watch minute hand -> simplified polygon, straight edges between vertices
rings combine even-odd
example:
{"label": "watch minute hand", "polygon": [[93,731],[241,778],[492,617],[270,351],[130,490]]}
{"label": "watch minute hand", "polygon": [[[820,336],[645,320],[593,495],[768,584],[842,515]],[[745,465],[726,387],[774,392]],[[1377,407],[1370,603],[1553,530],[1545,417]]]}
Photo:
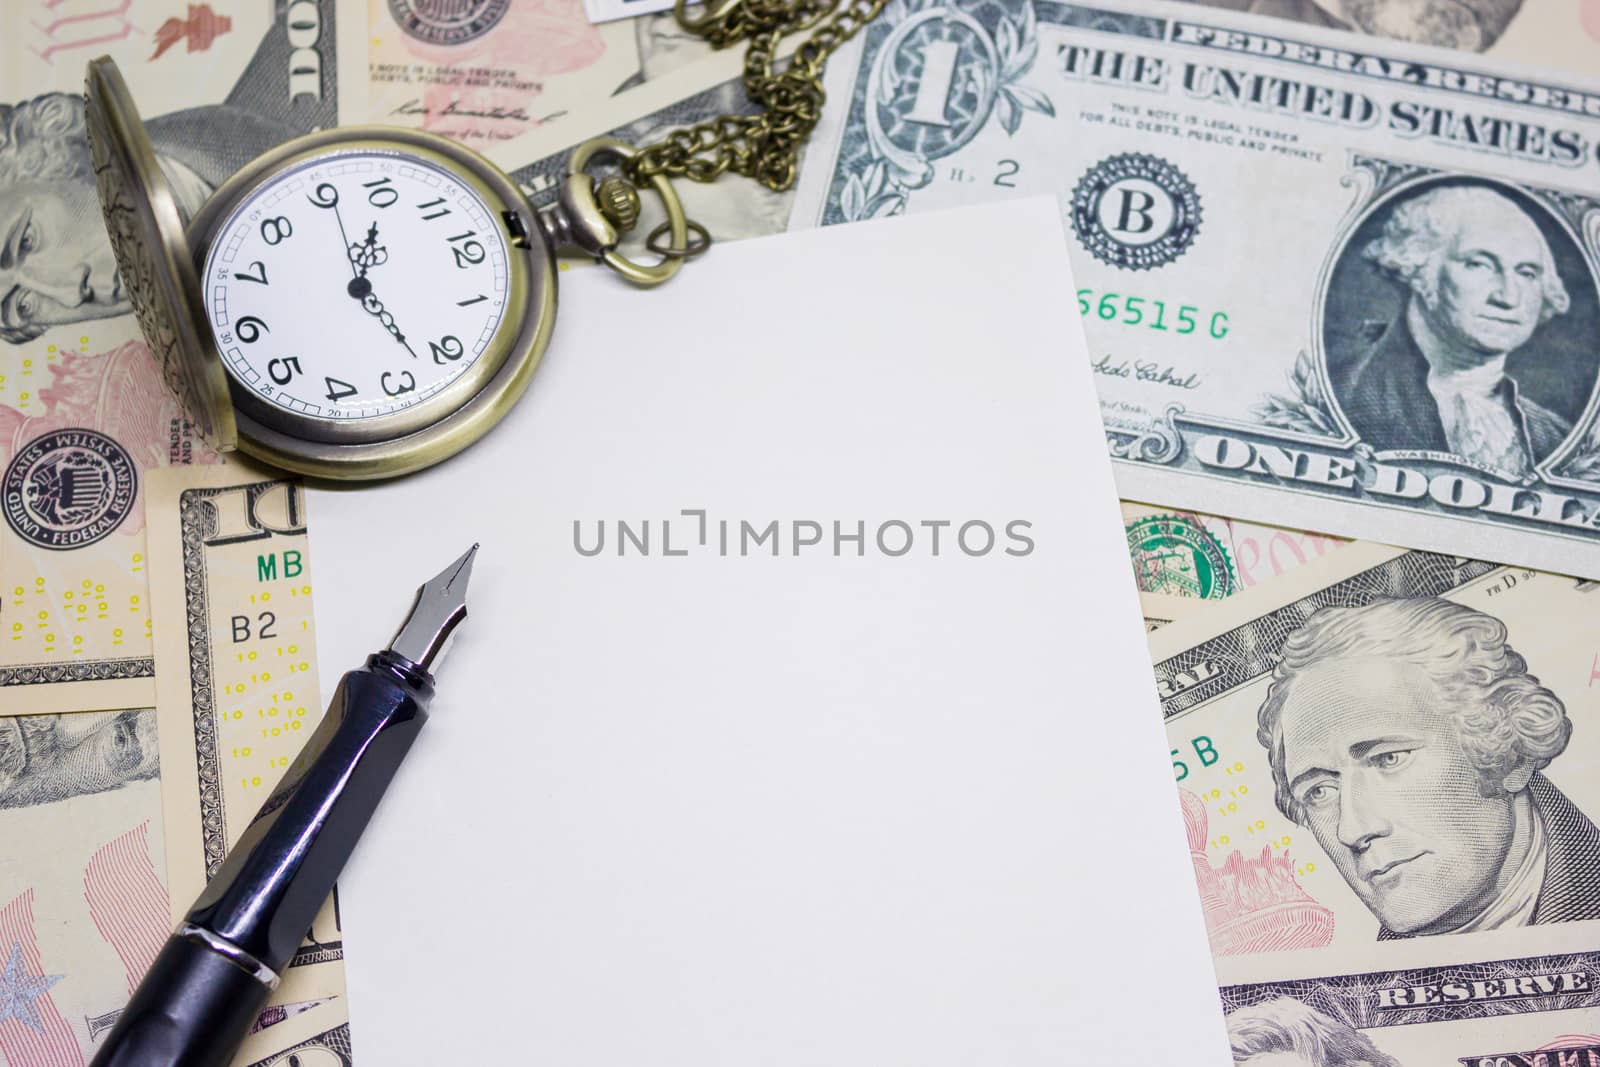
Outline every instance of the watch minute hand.
{"label": "watch minute hand", "polygon": [[[337,193],[332,186],[324,183],[324,186],[318,186],[317,194],[321,195],[325,185],[328,190],[331,201],[325,201],[311,196],[312,202],[318,206],[332,208],[340,235],[341,241],[348,249],[349,243],[342,219],[342,215],[339,210]],[[355,274],[356,268],[353,260],[351,266],[353,277]]]}
{"label": "watch minute hand", "polygon": [[371,283],[364,278],[359,278],[352,281],[349,288],[352,296],[357,296],[358,286],[364,289],[358,298],[364,310],[376,318],[392,337],[406,349],[413,359],[417,358],[416,352],[412,349],[404,334],[399,328],[393,316],[371,290]]}

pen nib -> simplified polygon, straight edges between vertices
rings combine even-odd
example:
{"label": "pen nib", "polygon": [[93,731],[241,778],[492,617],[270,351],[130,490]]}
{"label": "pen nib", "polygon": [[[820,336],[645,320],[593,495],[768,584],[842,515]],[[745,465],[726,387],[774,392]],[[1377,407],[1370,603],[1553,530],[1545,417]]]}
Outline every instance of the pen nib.
{"label": "pen nib", "polygon": [[479,546],[475,543],[468,551],[419,588],[412,610],[389,646],[389,650],[428,671],[439,656],[450,634],[466,616],[466,591],[474,558]]}

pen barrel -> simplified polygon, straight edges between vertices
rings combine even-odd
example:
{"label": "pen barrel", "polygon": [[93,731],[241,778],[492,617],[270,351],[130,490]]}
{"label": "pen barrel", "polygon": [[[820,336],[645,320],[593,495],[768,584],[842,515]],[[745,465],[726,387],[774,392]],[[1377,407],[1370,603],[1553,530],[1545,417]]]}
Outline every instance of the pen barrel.
{"label": "pen barrel", "polygon": [[430,677],[421,668],[390,652],[380,652],[342,678],[323,718],[302,752],[199,896],[186,921],[214,933],[279,972],[298,948],[424,722],[433,691]]}
{"label": "pen barrel", "polygon": [[175,936],[166,943],[91,1062],[90,1067],[226,1067],[268,1000],[269,986],[231,960],[203,944]]}

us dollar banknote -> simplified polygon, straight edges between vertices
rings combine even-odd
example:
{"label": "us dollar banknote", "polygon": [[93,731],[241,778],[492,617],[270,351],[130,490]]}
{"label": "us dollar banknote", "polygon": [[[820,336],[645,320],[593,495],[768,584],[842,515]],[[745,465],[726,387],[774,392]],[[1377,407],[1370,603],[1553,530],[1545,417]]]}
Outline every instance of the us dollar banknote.
{"label": "us dollar banknote", "polygon": [[791,227],[829,225],[1004,196],[1049,193],[1059,196],[1114,467],[1122,495],[1273,523],[1590,575],[1600,574],[1600,171],[1600,83],[1537,73],[1465,55],[1183,5],[1004,0],[897,0],[830,64],[826,115],[805,161]]}
{"label": "us dollar banknote", "polygon": [[[153,473],[149,485],[151,578],[156,648],[166,872],[174,922],[185,913],[252,821],[310,735],[322,714],[315,657],[311,568],[307,546],[303,490],[299,483],[231,457],[226,464],[167,468]],[[348,1062],[348,1012],[345,992],[343,943],[336,895],[323,907],[301,947],[290,960],[270,1003],[284,1010],[313,1002],[316,1018],[305,1023],[344,1033],[345,1048],[326,1051],[346,1058],[317,1060],[308,1051],[295,1053],[302,1064]],[[272,1048],[246,1047],[240,1063],[287,1050],[282,1030],[268,1042]]]}
{"label": "us dollar banknote", "polygon": [[1319,534],[1246,522],[1215,515],[1125,500],[1121,503],[1127,547],[1147,633],[1205,611],[1212,602],[1224,599],[1321,557],[1349,542]]}
{"label": "us dollar banknote", "polygon": [[1591,0],[1569,3],[1558,0],[1199,0],[1211,6],[1283,18],[1315,26],[1350,30],[1404,41],[1484,53],[1499,59],[1538,65],[1546,70],[1591,73],[1600,65],[1600,7]]}
{"label": "us dollar banknote", "polygon": [[98,1039],[114,1020],[171,929],[163,867],[159,765],[153,709],[0,718],[0,836],[7,844],[0,861],[0,1036],[0,1061],[9,1064],[84,1064]]}
{"label": "us dollar banknote", "polygon": [[[476,0],[452,4],[422,3],[415,0],[369,0],[369,102],[371,122],[420,128],[463,141],[483,152],[530,135],[563,148],[584,138],[567,134],[548,135],[553,129],[574,126],[594,128],[590,116],[614,94],[631,90],[713,55],[705,39],[682,28],[670,13],[644,14],[596,25],[586,14],[582,0],[560,0],[539,4],[513,4],[506,0]],[[515,167],[534,157],[513,155]],[[630,118],[638,118],[653,108],[645,105]]]}
{"label": "us dollar banknote", "polygon": [[[1254,1026],[1321,1026],[1302,1006],[1362,1032],[1402,1063],[1538,1051],[1563,1035],[1600,1032],[1600,792],[1597,787],[1600,639],[1586,622],[1594,612],[1595,584],[1523,568],[1355,543],[1150,634],[1155,673],[1196,879],[1226,1007]],[[1548,1013],[1506,1030],[1499,1021]],[[1432,1047],[1432,1060],[1399,1055]]]}
{"label": "us dollar banknote", "polygon": [[[1335,976],[1310,981],[1264,982],[1222,989],[1228,1038],[1238,1067],[1420,1067],[1443,1064],[1465,1067],[1590,1067],[1600,1059],[1600,1014],[1592,994],[1575,991],[1596,977],[1594,952]],[[1433,1010],[1383,1009],[1378,1004],[1414,990],[1452,1000]],[[1555,1003],[1585,1006],[1554,1008]]]}
{"label": "us dollar banknote", "polygon": [[1337,549],[1346,541],[1315,533],[1243,522],[1221,516],[1124,500],[1121,506],[1129,554],[1140,593],[1202,601],[1224,599]]}
{"label": "us dollar banknote", "polygon": [[586,15],[582,0],[514,4],[507,0],[478,0],[449,4],[411,0],[368,0],[369,105],[372,122],[421,128],[460,140],[480,150],[569,120],[623,88],[642,83],[711,51],[702,39],[688,37],[668,15],[594,25]]}
{"label": "us dollar banknote", "polygon": [[[80,1067],[90,1060],[173,928],[166,882],[159,756],[153,708],[82,713],[15,716],[0,719],[0,837],[7,845],[0,857],[0,1064],[35,1067]],[[256,1024],[239,1064],[275,1057],[345,1023],[332,997],[286,1002],[267,1009]]]}
{"label": "us dollar banknote", "polygon": [[1466,935],[1481,930],[1600,920],[1600,787],[1600,735],[1591,728],[1599,710],[1600,640],[1584,622],[1594,611],[1595,584],[1526,569],[1369,545],[1353,545],[1154,634],[1152,655],[1192,850],[1208,857],[1216,876],[1214,946],[1220,956]]}
{"label": "us dollar banknote", "polygon": [[123,72],[183,210],[190,213],[225,179],[257,154],[295,135],[366,117],[365,10],[330,0],[274,0],[248,5],[127,3],[79,6],[22,0],[4,6],[0,72],[0,527],[0,714],[151,706],[154,702],[143,497],[144,475],[158,467],[206,460],[211,453],[189,428],[142,341],[101,220],[84,128],[84,72],[88,60],[110,53]]}

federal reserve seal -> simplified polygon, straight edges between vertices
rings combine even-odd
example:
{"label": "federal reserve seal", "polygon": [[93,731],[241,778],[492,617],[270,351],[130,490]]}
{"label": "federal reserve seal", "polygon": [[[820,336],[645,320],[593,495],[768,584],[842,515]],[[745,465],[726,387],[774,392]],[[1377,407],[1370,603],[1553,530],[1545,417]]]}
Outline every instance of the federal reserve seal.
{"label": "federal reserve seal", "polygon": [[1237,591],[1239,584],[1226,548],[1199,523],[1180,515],[1158,515],[1133,520],[1125,524],[1128,547],[1139,590],[1206,599],[1223,598]]}
{"label": "federal reserve seal", "polygon": [[1071,206],[1071,222],[1082,245],[1097,258],[1116,267],[1133,270],[1149,270],[1176,260],[1194,240],[1201,221],[1201,207],[1195,187],[1176,166],[1158,157],[1140,152],[1111,156],[1092,167],[1074,189]]}
{"label": "federal reserve seal", "polygon": [[133,509],[137,490],[137,473],[130,455],[112,438],[88,429],[62,429],[40,436],[24,446],[7,467],[0,488],[6,522],[22,539],[46,549],[66,550],[94,543],[115,530]]}
{"label": "federal reserve seal", "polygon": [[510,7],[510,0],[388,0],[389,9],[397,25],[408,35],[418,40],[435,45],[459,45],[483,36],[498,23]]}

